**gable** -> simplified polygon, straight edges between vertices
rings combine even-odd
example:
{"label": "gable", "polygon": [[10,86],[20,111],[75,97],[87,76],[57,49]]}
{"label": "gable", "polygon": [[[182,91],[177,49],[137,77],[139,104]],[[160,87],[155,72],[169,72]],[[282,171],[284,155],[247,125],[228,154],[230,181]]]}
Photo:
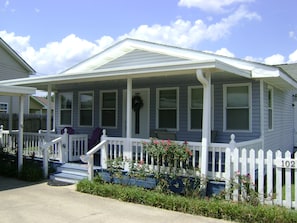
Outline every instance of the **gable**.
{"label": "gable", "polygon": [[136,49],[103,65],[95,69],[106,69],[113,68],[118,67],[116,68],[122,67],[139,66],[143,66],[151,64],[155,64],[172,62],[187,61],[185,59],[177,57],[167,55],[158,53]]}
{"label": "gable", "polygon": [[0,56],[1,60],[0,67],[0,80],[4,80],[11,79],[28,77],[31,74],[35,73],[35,72],[18,54],[6,43],[0,38]]}

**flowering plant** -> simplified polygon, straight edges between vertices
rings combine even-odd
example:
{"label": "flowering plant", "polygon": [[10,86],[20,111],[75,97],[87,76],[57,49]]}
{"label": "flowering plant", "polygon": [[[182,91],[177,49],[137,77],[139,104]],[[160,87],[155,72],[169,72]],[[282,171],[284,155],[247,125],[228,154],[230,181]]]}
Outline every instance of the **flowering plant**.
{"label": "flowering plant", "polygon": [[149,143],[145,142],[143,142],[143,146],[145,151],[147,152],[149,156],[153,157],[157,161],[157,165],[160,165],[161,161],[164,165],[165,163],[170,167],[176,166],[176,164],[181,162],[185,162],[192,156],[192,152],[191,151],[188,147],[188,143],[186,141],[182,144],[169,140],[160,140],[152,138],[151,137],[151,141]]}

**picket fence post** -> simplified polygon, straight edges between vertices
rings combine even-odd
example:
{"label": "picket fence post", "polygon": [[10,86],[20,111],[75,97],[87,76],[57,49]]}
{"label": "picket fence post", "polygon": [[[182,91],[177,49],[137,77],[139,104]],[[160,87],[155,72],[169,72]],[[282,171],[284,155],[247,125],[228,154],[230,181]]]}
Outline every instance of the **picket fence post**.
{"label": "picket fence post", "polygon": [[[282,196],[282,168],[278,167],[276,169],[276,194],[277,200],[276,198],[277,204],[278,205],[282,206],[283,205]],[[282,154],[280,150],[279,149],[276,153],[276,159],[281,158],[282,158]]]}

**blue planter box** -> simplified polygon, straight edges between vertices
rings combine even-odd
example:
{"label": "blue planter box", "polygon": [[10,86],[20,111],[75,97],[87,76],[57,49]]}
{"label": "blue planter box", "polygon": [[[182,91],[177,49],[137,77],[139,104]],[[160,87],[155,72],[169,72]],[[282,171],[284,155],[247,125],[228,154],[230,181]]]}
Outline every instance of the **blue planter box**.
{"label": "blue planter box", "polygon": [[213,196],[221,194],[225,189],[225,187],[226,183],[223,181],[208,181],[207,184],[206,195],[210,197]]}
{"label": "blue planter box", "polygon": [[137,186],[149,189],[152,189],[156,187],[157,183],[156,179],[152,176],[153,177],[147,177],[142,179],[136,178],[131,177],[127,175],[127,172],[122,171],[122,176],[120,177],[112,177],[110,173],[109,172],[104,170],[105,171],[98,172],[98,173],[105,182],[113,183],[117,184],[128,185]]}

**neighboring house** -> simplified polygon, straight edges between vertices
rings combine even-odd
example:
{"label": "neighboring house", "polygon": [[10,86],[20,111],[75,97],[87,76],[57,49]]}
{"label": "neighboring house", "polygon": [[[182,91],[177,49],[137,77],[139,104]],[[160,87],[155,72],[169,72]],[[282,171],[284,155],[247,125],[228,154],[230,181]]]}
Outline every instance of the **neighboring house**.
{"label": "neighboring house", "polygon": [[131,39],[126,39],[119,42],[102,52],[59,74],[48,76],[26,78],[13,81],[4,81],[5,84],[29,86],[42,90],[55,92],[55,124],[58,131],[67,126],[71,126],[78,133],[91,133],[94,128],[98,126],[107,130],[107,135],[112,136],[132,138],[148,138],[160,133],[159,138],[170,138],[182,141],[202,142],[202,148],[207,148],[210,142],[229,143],[231,134],[236,134],[235,142],[242,142],[261,138],[262,146],[266,149],[273,149],[292,150],[294,145],[294,107],[292,107],[292,96],[297,88],[296,76],[292,76],[291,71],[274,66],[192,50],[149,42]]}
{"label": "neighboring house", "polygon": [[[30,103],[29,107],[30,109],[29,113],[32,114],[40,114],[45,115],[47,112],[48,102],[47,98],[38,96],[30,96]],[[52,103],[51,106],[51,112],[53,112],[53,108],[54,106]]]}
{"label": "neighboring house", "polygon": [[[30,74],[35,74],[35,70],[22,59],[1,37],[0,40],[0,81],[4,80],[8,80],[20,78],[27,78]],[[19,107],[19,98],[11,96],[0,96],[0,113],[9,113],[10,108],[13,113],[19,113],[20,108]],[[25,114],[29,113],[29,96],[26,96],[24,106],[24,112]]]}

